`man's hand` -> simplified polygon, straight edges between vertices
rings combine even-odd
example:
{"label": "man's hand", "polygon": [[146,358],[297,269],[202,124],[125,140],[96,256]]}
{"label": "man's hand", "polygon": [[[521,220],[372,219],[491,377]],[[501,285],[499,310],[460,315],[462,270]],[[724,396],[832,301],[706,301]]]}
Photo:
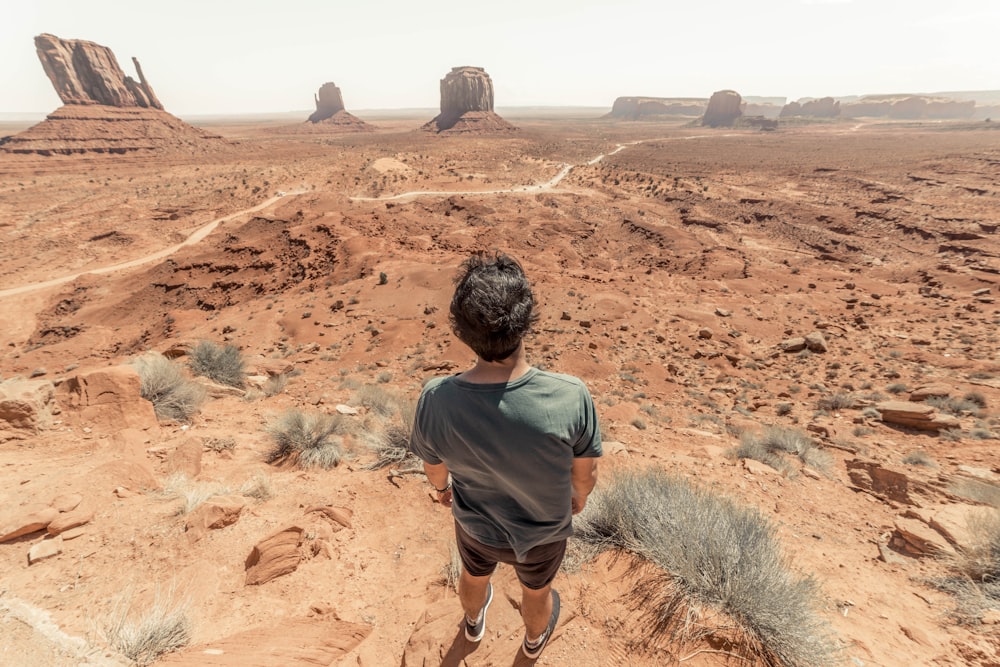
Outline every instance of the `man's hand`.
{"label": "man's hand", "polygon": [[437,493],[437,501],[445,507],[449,509],[452,505],[453,497],[452,489],[449,488],[448,490],[442,493]]}
{"label": "man's hand", "polygon": [[[449,479],[449,471],[445,463],[433,464],[424,462],[423,467],[428,480],[435,490],[437,501],[447,508],[451,508],[453,496],[451,486]],[[444,489],[444,491],[437,491],[437,489]]]}
{"label": "man's hand", "polygon": [[587,496],[585,495],[578,495],[575,491],[572,496],[571,505],[572,503],[572,514],[576,515],[580,513],[584,508],[586,504]]}

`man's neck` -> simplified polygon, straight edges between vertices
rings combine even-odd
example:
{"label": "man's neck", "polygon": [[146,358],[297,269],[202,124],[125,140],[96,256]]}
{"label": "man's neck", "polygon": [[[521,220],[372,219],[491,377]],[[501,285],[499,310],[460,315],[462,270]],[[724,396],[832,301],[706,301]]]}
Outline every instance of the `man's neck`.
{"label": "man's neck", "polygon": [[523,344],[521,344],[514,353],[505,359],[496,361],[486,361],[479,356],[474,367],[458,376],[465,381],[477,384],[494,384],[511,382],[524,375],[531,368],[527,361]]}

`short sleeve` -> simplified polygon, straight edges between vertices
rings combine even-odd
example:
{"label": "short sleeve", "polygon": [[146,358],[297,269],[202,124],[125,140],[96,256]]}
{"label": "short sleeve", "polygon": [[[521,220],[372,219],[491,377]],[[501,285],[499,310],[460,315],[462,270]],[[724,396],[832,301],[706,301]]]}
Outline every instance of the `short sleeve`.
{"label": "short sleeve", "polygon": [[581,385],[580,406],[580,416],[578,436],[573,445],[573,453],[575,458],[592,457],[601,457],[603,452],[600,428],[595,404],[586,386]]}
{"label": "short sleeve", "polygon": [[437,465],[443,462],[435,451],[429,434],[433,432],[433,412],[428,405],[432,399],[426,387],[420,397],[415,412],[415,416],[408,447],[409,451],[422,460],[432,465]]}

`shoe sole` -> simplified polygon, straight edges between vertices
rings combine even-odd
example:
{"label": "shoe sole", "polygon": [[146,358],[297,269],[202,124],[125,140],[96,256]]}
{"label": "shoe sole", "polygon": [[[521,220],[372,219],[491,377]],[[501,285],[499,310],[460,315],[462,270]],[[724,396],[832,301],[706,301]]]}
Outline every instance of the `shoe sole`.
{"label": "shoe sole", "polygon": [[478,636],[471,633],[469,623],[465,620],[465,636],[468,641],[475,642],[481,641],[485,634],[486,626],[486,614],[493,598],[493,590],[491,582],[489,585],[487,598],[482,611],[483,621],[482,619],[483,626]]}
{"label": "shoe sole", "polygon": [[552,601],[553,609],[546,629],[544,634],[544,638],[538,646],[533,649],[529,649],[526,644],[527,640],[527,635],[522,643],[522,651],[527,658],[531,659],[535,659],[541,654],[551,637],[558,620],[560,612],[560,598],[557,591],[553,588],[552,593]]}

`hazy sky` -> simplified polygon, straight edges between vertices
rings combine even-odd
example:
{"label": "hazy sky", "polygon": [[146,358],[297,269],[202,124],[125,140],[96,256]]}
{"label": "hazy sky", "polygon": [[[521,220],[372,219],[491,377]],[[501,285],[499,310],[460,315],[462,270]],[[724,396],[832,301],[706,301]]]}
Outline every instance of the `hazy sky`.
{"label": "hazy sky", "polygon": [[496,106],[549,105],[610,106],[616,97],[626,95],[707,97],[715,90],[732,88],[744,95],[799,97],[877,93],[1000,89],[1000,0],[616,0],[502,0],[495,2],[421,2],[398,0],[170,0],[166,2],[106,0],[3,0],[0,24],[0,112],[48,112],[61,105],[36,56],[32,37],[43,32],[110,46],[126,73],[135,77],[130,58],[135,55],[165,108],[177,115],[308,110],[321,83],[333,81],[341,88],[347,109],[438,107],[440,79],[455,65],[483,66],[494,81]]}

